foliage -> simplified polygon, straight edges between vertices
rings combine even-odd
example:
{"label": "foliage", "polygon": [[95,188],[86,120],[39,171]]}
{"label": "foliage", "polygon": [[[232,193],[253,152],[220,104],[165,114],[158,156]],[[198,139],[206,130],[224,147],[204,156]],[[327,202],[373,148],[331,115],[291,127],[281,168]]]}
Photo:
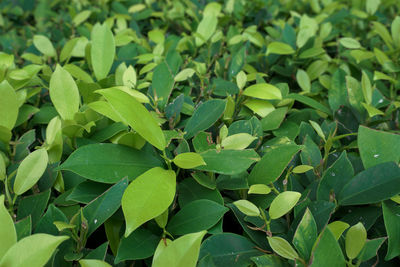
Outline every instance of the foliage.
{"label": "foliage", "polygon": [[91,1],[9,0],[0,3],[0,267],[23,266],[254,266],[398,266],[400,253],[400,96],[400,3],[396,0],[312,0],[308,1],[254,0],[197,1],[113,0]]}

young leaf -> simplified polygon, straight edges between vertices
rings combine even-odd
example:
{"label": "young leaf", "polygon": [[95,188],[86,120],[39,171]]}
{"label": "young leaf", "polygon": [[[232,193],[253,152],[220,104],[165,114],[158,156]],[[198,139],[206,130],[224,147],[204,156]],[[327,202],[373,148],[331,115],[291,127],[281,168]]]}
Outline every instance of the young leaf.
{"label": "young leaf", "polygon": [[195,70],[191,68],[187,68],[182,70],[174,77],[174,79],[177,83],[178,82],[184,81],[191,77],[192,77],[195,72]]}
{"label": "young leaf", "polygon": [[240,133],[232,135],[231,135],[223,139],[221,143],[221,146],[225,149],[242,150],[246,148],[257,138],[247,133]]}
{"label": "young leaf", "polygon": [[251,185],[248,191],[248,194],[269,194],[271,192],[271,188],[269,186],[262,184],[253,184],[255,185]]}
{"label": "young leaf", "polygon": [[256,205],[255,205],[251,202],[247,200],[239,200],[232,203],[243,213],[248,216],[260,216],[260,212]]}
{"label": "young leaf", "polygon": [[80,267],[111,267],[111,265],[106,262],[101,260],[91,259],[83,259],[79,260]]}
{"label": "young leaf", "polygon": [[[157,247],[155,254],[153,258],[152,267],[165,267],[163,266],[176,267],[184,266],[187,267],[195,267],[198,259],[200,248],[201,241],[204,236],[207,232],[205,230],[200,232],[185,235],[175,240],[168,244],[165,248],[160,249],[159,250],[160,246]],[[163,240],[159,241],[163,243]]]}
{"label": "young leaf", "polygon": [[113,109],[124,122],[130,126],[137,132],[147,141],[154,146],[160,150],[164,150],[166,145],[166,141],[163,133],[160,127],[157,122],[147,109],[141,104],[132,96],[121,90],[115,89],[105,89],[97,91],[104,96]]}
{"label": "young leaf", "polygon": [[300,198],[301,194],[297,192],[291,191],[287,191],[280,193],[272,202],[270,206],[269,213],[271,219],[277,219],[281,217],[290,211],[296,204]]}
{"label": "young leaf", "polygon": [[135,88],[137,83],[137,77],[135,69],[131,66],[129,66],[124,72],[122,77],[123,83],[124,85],[129,87],[131,88]]}
{"label": "young leaf", "polygon": [[356,49],[361,48],[361,46],[359,42],[355,39],[354,38],[350,38],[346,37],[347,38],[342,38],[339,40],[340,44],[346,48],[351,49]]}
{"label": "young leaf", "polygon": [[311,90],[311,84],[310,79],[308,75],[304,70],[300,69],[299,68],[296,74],[296,79],[301,89],[305,92],[310,92]]}
{"label": "young leaf", "polygon": [[248,87],[244,90],[243,95],[244,95],[261,99],[268,100],[281,100],[282,98],[282,94],[280,90],[278,88],[273,85],[266,83],[257,83],[259,84],[255,84]]}
{"label": "young leaf", "polygon": [[364,226],[361,222],[359,222],[348,230],[346,234],[345,244],[346,249],[346,253],[349,259],[353,259],[357,257],[357,256],[361,251],[365,244],[367,238],[367,234],[366,230]]}
{"label": "young leaf", "polygon": [[40,35],[35,35],[33,38],[33,43],[38,50],[43,54],[50,57],[55,57],[56,55],[56,51],[53,46],[51,42],[46,36]]}
{"label": "young leaf", "polygon": [[202,165],[206,165],[201,155],[193,152],[189,152],[185,153],[182,153],[177,155],[173,160],[174,163],[179,167],[185,169],[191,169]]}
{"label": "young leaf", "polygon": [[129,236],[137,228],[144,223],[160,215],[167,209],[174,199],[176,187],[176,173],[170,170],[165,170],[159,167],[156,167],[151,169],[135,179],[128,187],[125,191],[121,201],[122,207],[126,222],[126,226],[125,237]]}
{"label": "young leaf", "polygon": [[285,55],[289,55],[295,53],[295,50],[289,45],[285,43],[279,42],[271,42],[268,46],[266,55],[272,54]]}
{"label": "young leaf", "polygon": [[301,257],[307,261],[310,257],[313,246],[317,238],[317,226],[313,216],[309,209],[307,208],[297,228],[293,238],[293,242],[292,242],[299,253]]}
{"label": "young leaf", "polygon": [[10,215],[5,206],[4,205],[4,195],[0,195],[0,239],[2,240],[0,243],[0,260],[3,256],[9,249],[11,247],[17,242],[17,236],[13,220]]}
{"label": "young leaf", "polygon": [[312,261],[310,266],[315,267],[323,266],[330,267],[336,267],[340,266],[342,267],[346,266],[344,256],[340,247],[334,236],[329,229],[330,228],[325,228],[318,238],[313,248],[312,257],[311,255]]}
{"label": "young leaf", "polygon": [[336,240],[338,240],[342,234],[346,229],[350,227],[351,226],[347,223],[340,221],[334,221],[327,226],[331,232],[334,236]]}
{"label": "young leaf", "polygon": [[13,129],[14,126],[17,120],[19,108],[18,100],[15,91],[7,81],[8,80],[3,80],[0,84],[0,114],[2,114],[0,117],[0,126],[3,126],[9,130]]}
{"label": "young leaf", "polygon": [[64,70],[60,65],[57,65],[55,70],[51,77],[49,87],[50,97],[57,111],[64,120],[73,120],[75,113],[79,111],[80,98],[78,88],[74,80],[68,71]]}
{"label": "young leaf", "polygon": [[15,267],[23,267],[40,266],[44,266],[50,258],[56,249],[61,243],[70,237],[64,236],[52,236],[48,234],[35,234],[22,239],[13,245],[6,253],[0,261],[0,266]]}
{"label": "young leaf", "polygon": [[314,168],[313,166],[305,165],[300,165],[296,166],[295,168],[293,168],[292,172],[295,173],[304,173],[308,171],[313,169]]}
{"label": "young leaf", "polygon": [[43,147],[29,154],[21,163],[18,169],[15,180],[14,185],[14,192],[19,195],[21,195],[34,186],[41,177],[45,171],[47,167],[48,161],[48,156],[47,152]]}
{"label": "young leaf", "polygon": [[270,245],[274,252],[283,257],[287,259],[294,260],[298,258],[299,258],[299,256],[295,250],[292,247],[286,240],[280,237],[267,237],[269,245]]}
{"label": "young leaf", "polygon": [[108,26],[104,23],[105,24],[96,23],[92,29],[91,34],[91,48],[90,53],[93,70],[97,80],[105,79],[110,70],[113,63],[116,49],[115,44],[114,37],[111,31]]}

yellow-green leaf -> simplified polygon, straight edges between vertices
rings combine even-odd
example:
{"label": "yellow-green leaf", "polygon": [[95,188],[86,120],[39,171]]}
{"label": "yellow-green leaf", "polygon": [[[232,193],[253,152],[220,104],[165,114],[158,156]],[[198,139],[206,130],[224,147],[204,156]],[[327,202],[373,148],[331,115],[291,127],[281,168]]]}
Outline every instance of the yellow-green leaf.
{"label": "yellow-green leaf", "polygon": [[281,193],[280,193],[272,202],[270,206],[269,213],[271,219],[277,219],[288,213],[296,204],[302,195],[298,192],[290,191],[286,191]]}
{"label": "yellow-green leaf", "polygon": [[273,42],[268,45],[266,56],[267,55],[272,54],[285,55],[289,55],[295,53],[295,50],[289,45],[285,43],[279,42]]}
{"label": "yellow-green leaf", "polygon": [[273,85],[266,83],[260,83],[258,84],[252,85],[246,88],[243,93],[244,95],[261,99],[270,100],[281,100],[282,96],[281,92],[278,88]]}
{"label": "yellow-green leaf", "polygon": [[260,216],[260,212],[256,205],[255,205],[251,202],[247,200],[239,200],[232,203],[243,213],[248,216]]}
{"label": "yellow-green leaf", "polygon": [[111,265],[106,262],[101,260],[91,259],[83,259],[78,261],[81,267],[111,267]]}
{"label": "yellow-green leaf", "polygon": [[348,230],[346,234],[345,244],[346,249],[346,253],[349,259],[353,259],[356,258],[364,246],[366,241],[367,235],[366,229],[365,229],[364,225],[360,222],[359,222]]}
{"label": "yellow-green leaf", "polygon": [[6,252],[17,242],[17,236],[13,220],[10,215],[5,206],[4,205],[4,195],[0,195],[0,241],[1,239],[0,246],[0,260]]}
{"label": "yellow-green leaf", "polygon": [[336,240],[338,240],[342,234],[350,225],[344,222],[340,221],[335,221],[331,223],[327,225],[327,226],[331,232],[334,236]]}
{"label": "yellow-green leaf", "polygon": [[298,254],[289,243],[289,242],[284,239],[280,237],[267,237],[269,245],[270,245],[274,252],[281,256],[281,257],[292,260],[299,258]]}
{"label": "yellow-green leaf", "polygon": [[93,69],[95,75],[97,80],[105,79],[110,70],[114,60],[115,52],[115,42],[114,37],[109,27],[105,23],[101,24],[97,23],[93,28],[91,34],[91,58]]}
{"label": "yellow-green leaf", "polygon": [[175,164],[179,167],[185,169],[191,169],[202,165],[206,165],[201,155],[197,153],[192,152],[188,152],[186,153],[182,153],[177,155],[173,160],[174,164]]}
{"label": "yellow-green leaf", "polygon": [[6,79],[0,83],[0,119],[0,125],[8,129],[8,130],[12,130],[16,122],[18,115],[19,108],[18,99],[14,89],[11,86]]}
{"label": "yellow-green leaf", "polygon": [[314,168],[313,166],[305,165],[300,165],[296,166],[295,168],[293,168],[292,172],[295,173],[304,173],[308,171],[313,169]]}
{"label": "yellow-green leaf", "polygon": [[35,35],[33,38],[33,42],[36,48],[43,54],[47,56],[52,57],[56,56],[56,51],[53,46],[51,42],[46,36],[40,35]]}
{"label": "yellow-green leaf", "polygon": [[255,185],[251,185],[248,191],[248,194],[269,194],[271,192],[271,188],[269,186],[262,184],[253,184]]}
{"label": "yellow-green leaf", "polygon": [[224,149],[242,150],[246,148],[257,138],[247,133],[239,133],[229,136],[228,136],[222,140],[221,145]]}

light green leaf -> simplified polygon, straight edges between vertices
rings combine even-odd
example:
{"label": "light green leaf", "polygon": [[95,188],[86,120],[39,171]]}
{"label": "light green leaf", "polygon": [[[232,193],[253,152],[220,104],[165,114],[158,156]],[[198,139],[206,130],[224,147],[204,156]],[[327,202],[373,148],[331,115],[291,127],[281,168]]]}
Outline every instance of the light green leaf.
{"label": "light green leaf", "polygon": [[268,100],[281,100],[282,96],[281,92],[278,88],[273,85],[266,83],[258,83],[260,84],[255,84],[248,87],[244,90],[243,95],[244,95],[261,99]]}
{"label": "light green leaf", "polygon": [[56,51],[53,46],[51,42],[46,36],[40,35],[35,35],[33,38],[33,42],[36,48],[43,54],[50,57],[55,57],[56,55]]}
{"label": "light green leaf", "polygon": [[312,267],[318,267],[322,266],[327,267],[346,267],[345,259],[340,246],[339,245],[334,236],[329,229],[330,228],[325,228],[318,238],[318,239],[315,243],[312,254],[311,258],[313,259],[310,265]]}
{"label": "light green leaf", "polygon": [[272,202],[270,206],[269,213],[271,219],[276,219],[281,217],[289,212],[297,203],[301,196],[302,195],[298,192],[290,191],[287,191],[280,193]]}
{"label": "light green leaf", "polygon": [[14,192],[19,195],[24,193],[37,183],[38,180],[40,179],[47,167],[48,161],[48,156],[47,152],[43,147],[31,153],[23,160],[18,168],[14,184]]}
{"label": "light green leaf", "polygon": [[391,25],[391,32],[394,44],[398,47],[400,47],[400,16],[396,16],[396,17],[393,21]]}
{"label": "light green leaf", "polygon": [[331,232],[334,236],[336,240],[338,240],[342,234],[346,229],[350,227],[351,226],[347,223],[340,221],[335,221],[331,223],[327,225],[327,226]]}
{"label": "light green leaf", "polygon": [[256,205],[255,205],[251,202],[247,200],[239,200],[232,203],[243,213],[248,216],[260,216],[260,212]]}
{"label": "light green leaf", "polygon": [[370,81],[367,75],[363,70],[362,72],[362,79],[361,81],[363,94],[364,96],[365,102],[369,105],[371,104],[372,98],[373,89],[371,85]]}
{"label": "light green leaf", "polygon": [[9,249],[11,247],[17,242],[17,236],[13,220],[10,215],[5,206],[4,205],[4,195],[0,195],[0,241],[1,239],[0,246],[0,260],[3,256]]}
{"label": "light green leaf", "polygon": [[269,245],[270,245],[274,252],[283,257],[287,259],[294,260],[300,257],[297,253],[289,243],[284,239],[280,237],[274,236],[276,237],[267,237]]}
{"label": "light green leaf", "polygon": [[93,70],[97,80],[105,79],[110,70],[114,60],[115,52],[115,42],[114,37],[110,29],[105,23],[101,24],[97,23],[93,28],[91,34],[91,59]]}
{"label": "light green leaf", "polygon": [[164,150],[166,145],[166,141],[163,133],[160,127],[157,122],[147,109],[141,104],[132,96],[121,90],[115,89],[107,89],[96,91],[103,95],[111,106],[113,110],[123,121],[134,129],[138,133],[147,141],[151,144],[156,147],[160,150]]}
{"label": "light green leaf", "polygon": [[302,70],[303,69],[298,69],[297,73],[296,74],[296,78],[297,82],[302,90],[305,92],[310,92],[311,90],[311,84],[310,79],[306,71]]}
{"label": "light green leaf", "polygon": [[80,25],[82,23],[87,20],[87,18],[91,15],[91,11],[89,10],[86,10],[82,11],[76,15],[74,17],[72,21],[75,26],[75,27]]}
{"label": "light green leaf", "polygon": [[57,227],[58,231],[62,231],[66,229],[72,229],[76,227],[76,225],[68,223],[61,221],[54,221],[53,224]]}
{"label": "light green leaf", "polygon": [[236,82],[239,89],[243,89],[247,81],[247,77],[245,73],[242,71],[241,71],[237,74],[236,78]]}
{"label": "light green leaf", "polygon": [[1,113],[0,120],[0,125],[8,129],[8,130],[12,130],[17,120],[19,108],[18,100],[15,91],[7,81],[8,80],[3,80],[0,84],[0,115]]}
{"label": "light green leaf", "polygon": [[[159,245],[156,250],[153,258],[152,267],[166,267],[164,266],[173,267],[195,267],[197,262],[200,250],[201,241],[204,236],[207,232],[202,230],[201,232],[188,234],[181,237],[171,242],[167,242],[167,246],[163,245]],[[159,243],[165,243],[162,239]]]}
{"label": "light green leaf", "polygon": [[346,234],[345,244],[346,249],[346,253],[349,259],[352,259],[356,258],[364,246],[367,238],[367,234],[366,230],[364,226],[361,222],[359,222],[348,230]]}
{"label": "light green leaf", "polygon": [[346,48],[351,49],[357,49],[361,48],[360,42],[355,39],[346,37],[344,38],[342,38],[339,40],[340,44]]}
{"label": "light green leaf", "polygon": [[270,102],[266,100],[255,99],[251,99],[244,102],[245,106],[252,110],[253,112],[264,118],[265,117],[273,111],[275,110],[275,108]]}
{"label": "light green leaf", "polygon": [[182,153],[177,155],[173,160],[174,163],[179,167],[185,169],[191,169],[202,165],[206,165],[201,155],[197,153],[192,152],[188,152],[186,153]]}
{"label": "light green leaf", "polygon": [[297,227],[296,231],[294,235],[292,244],[293,244],[299,253],[301,257],[307,261],[309,260],[313,246],[317,238],[317,227],[316,223],[312,214],[307,207],[306,210],[300,222]]}
{"label": "light green leaf", "polygon": [[11,247],[6,253],[0,262],[0,267],[40,267],[45,265],[52,255],[56,249],[61,243],[70,237],[64,236],[54,236],[47,234],[35,234],[30,236],[29,236],[22,239]]}
{"label": "light green leaf", "polygon": [[129,87],[132,88],[136,87],[137,79],[137,77],[135,69],[131,66],[129,66],[124,72],[122,77],[123,83],[124,85]]}
{"label": "light green leaf", "polygon": [[221,145],[224,149],[241,150],[245,149],[246,148],[257,138],[247,133],[239,133],[227,137],[222,140]]}
{"label": "light green leaf", "polygon": [[266,55],[272,54],[285,55],[289,55],[295,53],[295,50],[289,45],[285,43],[279,42],[273,42],[269,44],[267,48],[267,52]]}
{"label": "light green leaf", "polygon": [[129,236],[137,228],[144,223],[162,214],[167,209],[174,199],[176,187],[176,173],[170,170],[165,170],[159,167],[155,167],[136,178],[128,187],[125,191],[121,201],[122,207],[126,222],[126,226],[125,237]]}
{"label": "light green leaf", "polygon": [[322,129],[321,128],[319,124],[311,120],[309,120],[309,121],[311,125],[317,133],[318,135],[319,136],[326,142],[325,134],[324,134]]}
{"label": "light green leaf", "polygon": [[369,105],[365,103],[361,103],[363,107],[367,110],[368,114],[369,117],[371,118],[377,115],[383,115],[386,114],[382,111],[378,109],[371,105]]}
{"label": "light green leaf", "polygon": [[7,174],[6,171],[6,164],[3,156],[0,153],[0,181],[4,181],[5,178]]}
{"label": "light green leaf", "polygon": [[195,72],[195,70],[191,68],[187,68],[182,70],[174,77],[174,80],[177,82],[184,81],[191,77],[192,77]]}
{"label": "light green leaf", "polygon": [[262,184],[253,184],[255,185],[251,185],[248,191],[248,194],[269,194],[271,192],[271,188],[269,186]]}
{"label": "light green leaf", "polygon": [[79,111],[79,107],[80,99],[78,88],[75,82],[69,72],[65,70],[59,65],[57,65],[56,69],[52,75],[50,81],[49,88],[51,101],[52,101],[57,111],[64,120],[73,120],[75,113]]}
{"label": "light green leaf", "polygon": [[101,260],[91,259],[83,259],[78,261],[81,267],[111,267],[111,265],[106,262]]}
{"label": "light green leaf", "polygon": [[202,19],[198,25],[196,32],[197,35],[195,39],[195,43],[197,47],[198,47],[204,44],[214,33],[216,29],[218,22],[218,18],[217,18],[219,14],[221,9],[221,5],[218,3],[209,3],[205,8],[203,13],[203,17]]}
{"label": "light green leaf", "polygon": [[313,169],[315,167],[308,165],[300,165],[296,166],[295,168],[293,168],[292,172],[295,173],[304,173],[308,171]]}

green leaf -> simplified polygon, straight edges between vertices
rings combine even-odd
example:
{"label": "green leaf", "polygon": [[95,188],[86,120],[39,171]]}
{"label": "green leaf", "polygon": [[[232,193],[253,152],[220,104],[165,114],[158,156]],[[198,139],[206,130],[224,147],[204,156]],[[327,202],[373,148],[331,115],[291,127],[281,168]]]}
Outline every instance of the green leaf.
{"label": "green leaf", "polygon": [[280,237],[269,237],[268,235],[267,239],[269,244],[275,253],[287,259],[294,260],[298,258],[300,257],[297,253],[288,242],[284,239]]}
{"label": "green leaf", "polygon": [[225,149],[242,150],[246,148],[257,138],[247,133],[240,133],[232,135],[222,139],[221,146]]}
{"label": "green leaf", "polygon": [[219,151],[214,149],[210,149],[202,153],[200,153],[207,165],[197,167],[194,169],[229,175],[233,175],[241,173],[245,171],[255,162],[259,160],[259,156],[255,151],[251,149],[241,150],[223,150]]}
{"label": "green leaf", "polygon": [[400,47],[400,16],[396,16],[396,17],[393,21],[391,25],[391,31],[394,44],[398,47]]}
{"label": "green leaf", "polygon": [[91,259],[83,259],[79,260],[80,267],[111,267],[111,265],[106,262],[101,260]]}
{"label": "green leaf", "polygon": [[300,165],[296,166],[295,168],[293,168],[292,172],[295,173],[304,173],[310,170],[314,169],[314,167],[313,166],[305,165]]}
{"label": "green leaf", "polygon": [[174,79],[177,83],[178,82],[184,81],[191,77],[192,77],[195,72],[195,70],[191,68],[187,68],[182,70],[174,77]]}
{"label": "green leaf", "polygon": [[291,191],[286,191],[281,193],[276,197],[275,197],[270,206],[269,213],[271,219],[277,219],[281,217],[290,211],[297,203],[301,196],[301,194],[297,192]]}
{"label": "green leaf", "polygon": [[188,139],[195,135],[199,132],[207,129],[211,127],[222,115],[225,109],[226,101],[218,99],[212,99],[214,100],[209,100],[200,105],[194,112],[192,116],[188,121],[186,125],[184,130],[186,133],[185,138]]}
{"label": "green leaf", "polygon": [[90,53],[93,70],[97,80],[101,80],[107,77],[113,63],[116,49],[114,37],[109,27],[105,24],[96,23],[92,29],[91,34],[91,48]]}
{"label": "green leaf", "polygon": [[367,240],[363,249],[361,253],[360,254],[361,261],[366,261],[376,256],[379,249],[386,239],[386,237],[381,237],[383,238],[378,238],[370,240]]}
{"label": "green leaf", "polygon": [[207,41],[214,33],[216,29],[218,23],[218,19],[217,18],[221,10],[221,5],[218,3],[209,3],[205,8],[203,12],[203,17],[199,24],[198,25],[196,32],[198,36],[196,36],[195,41],[196,46],[199,47]]}
{"label": "green leaf", "polygon": [[157,166],[161,166],[161,162],[151,154],[147,152],[134,149],[122,145],[110,144],[91,144],[79,148],[72,153],[56,170],[68,170],[93,181],[105,183],[115,183],[125,177],[128,177],[131,181],[146,171]]}
{"label": "green leaf", "polygon": [[86,21],[91,14],[92,12],[89,10],[84,10],[79,13],[75,15],[72,21],[75,26],[78,26],[85,21]]}
{"label": "green leaf", "polygon": [[75,115],[79,110],[80,98],[78,88],[74,80],[68,71],[64,70],[60,65],[57,65],[55,70],[51,77],[49,87],[50,97],[53,104],[57,111],[64,120],[73,120]]}
{"label": "green leaf", "polygon": [[206,199],[201,199],[190,202],[186,205],[172,217],[167,227],[167,231],[175,235],[183,235],[208,229],[215,225],[223,216],[229,209],[213,201]]}
{"label": "green leaf", "polygon": [[303,147],[291,144],[282,145],[267,151],[260,161],[256,164],[249,175],[248,180],[250,185],[255,184],[263,184],[267,185],[272,182],[278,179],[294,156],[294,155]]}
{"label": "green leaf", "polygon": [[46,149],[42,148],[29,154],[21,163],[18,169],[15,180],[14,185],[14,191],[16,194],[21,195],[34,186],[41,177],[45,171],[47,167],[48,161],[48,155]]}
{"label": "green leaf", "polygon": [[315,243],[311,257],[312,259],[311,267],[318,267],[322,266],[329,267],[345,267],[346,265],[344,256],[340,247],[334,236],[329,229],[330,228],[325,228],[318,238],[318,239]]}
{"label": "green leaf", "polygon": [[334,111],[338,110],[342,105],[346,105],[348,102],[348,95],[346,87],[346,78],[345,80],[346,73],[345,71],[339,68],[333,74],[330,84],[330,88],[328,92],[328,100],[330,108]]}
{"label": "green leaf", "polygon": [[349,259],[353,259],[356,258],[359,253],[360,253],[364,246],[367,238],[367,233],[364,225],[360,222],[355,225],[351,227],[350,228],[347,232],[345,241],[346,253]]}
{"label": "green leaf", "polygon": [[251,185],[248,191],[248,194],[269,194],[271,192],[271,188],[269,186],[262,184],[253,184],[255,185]]}
{"label": "green leaf", "polygon": [[362,126],[360,126],[358,130],[358,145],[360,153],[361,158],[364,166],[367,169],[378,164],[390,161],[393,161],[397,163],[400,161],[400,135],[379,131]]}
{"label": "green leaf", "polygon": [[174,77],[171,68],[166,61],[164,61],[158,65],[154,70],[153,76],[152,79],[152,88],[154,92],[154,96],[159,102],[159,106],[163,107],[167,104],[174,85]]}
{"label": "green leaf", "polygon": [[288,110],[286,107],[281,107],[283,108],[278,108],[273,111],[264,117],[261,121],[263,131],[268,131],[278,129],[281,124],[283,121]]}
{"label": "green leaf", "polygon": [[197,153],[192,152],[188,152],[186,153],[182,153],[177,155],[173,160],[174,163],[179,167],[185,169],[191,169],[199,166],[206,165],[201,155]]}
{"label": "green leaf", "polygon": [[0,96],[1,94],[0,103],[0,114],[2,114],[0,117],[0,126],[2,126],[8,129],[9,130],[13,129],[14,126],[17,120],[19,108],[18,100],[15,91],[7,81],[8,80],[3,80],[0,84]]}
{"label": "green leaf", "polygon": [[232,203],[243,213],[248,216],[256,216],[256,217],[260,216],[260,212],[256,205],[255,205],[251,202],[247,200],[239,200]]}
{"label": "green leaf", "polygon": [[317,133],[319,137],[320,137],[326,142],[325,134],[324,133],[319,124],[311,120],[309,120],[309,121],[311,125]]}
{"label": "green leaf", "polygon": [[288,97],[286,98],[293,99],[302,103],[318,110],[325,113],[330,114],[331,114],[331,112],[329,108],[313,99],[309,97],[302,95],[292,93],[286,96]]}
{"label": "green leaf", "polygon": [[6,164],[4,159],[3,156],[0,155],[0,181],[4,181],[7,174],[6,171]]}
{"label": "green leaf", "polygon": [[311,84],[310,79],[306,71],[302,70],[303,69],[298,69],[297,73],[296,74],[296,78],[297,82],[302,90],[305,92],[310,92],[311,90]]}
{"label": "green leaf", "polygon": [[376,203],[391,198],[400,192],[400,168],[393,162],[386,162],[369,168],[359,173],[345,185],[339,195],[339,205],[358,205]]}
{"label": "green leaf", "polygon": [[397,215],[400,214],[400,206],[390,201],[386,201],[382,203],[383,217],[385,226],[388,237],[388,246],[387,253],[385,257],[386,261],[390,260],[400,255],[400,242],[399,244],[400,236],[400,216]]}
{"label": "green leaf", "polygon": [[282,98],[282,94],[280,90],[276,87],[273,85],[266,83],[257,83],[259,84],[255,84],[248,87],[243,91],[243,95],[244,95],[261,99],[268,100],[281,100]]}
{"label": "green leaf", "polygon": [[308,261],[311,255],[311,252],[314,244],[317,239],[317,226],[313,216],[309,209],[307,208],[297,228],[293,238],[293,244],[296,249],[299,253],[302,258]]}
{"label": "green leaf", "polygon": [[336,240],[338,240],[342,234],[346,229],[350,227],[351,226],[347,223],[340,221],[334,221],[327,226],[331,232],[334,236]]}
{"label": "green leaf", "polygon": [[126,226],[125,237],[129,236],[137,228],[144,223],[160,215],[167,209],[174,199],[176,187],[176,173],[170,170],[165,170],[159,167],[155,167],[136,178],[127,188],[122,198],[122,208],[126,222]]}
{"label": "green leaf", "polygon": [[6,252],[17,242],[17,234],[15,229],[13,220],[9,213],[4,205],[4,195],[0,195],[0,240],[2,240],[0,243],[0,260]]}
{"label": "green leaf", "polygon": [[340,44],[346,48],[351,49],[357,49],[361,48],[360,42],[353,38],[345,37],[346,38],[342,38],[339,40]]}
{"label": "green leaf", "polygon": [[105,89],[96,91],[104,96],[113,109],[123,121],[131,127],[144,138],[144,139],[157,148],[162,151],[164,150],[166,145],[166,141],[163,133],[160,127],[157,122],[154,118],[145,107],[141,104],[132,96],[121,90],[115,89]]}
{"label": "green leaf", "polygon": [[[255,244],[249,241],[246,237],[231,233],[223,233],[217,234],[211,236],[204,241],[201,247],[200,258],[204,258],[206,255],[210,255],[212,261],[215,265],[219,267],[228,266],[251,266],[251,262],[250,258],[254,256],[261,256],[263,253],[255,248]],[[265,243],[265,238],[263,240]]]}
{"label": "green leaf", "polygon": [[[173,267],[195,267],[198,259],[200,248],[201,241],[204,236],[207,232],[202,230],[201,232],[189,234],[183,236],[173,241],[160,251],[158,251],[160,246],[157,249],[153,258],[152,267],[162,267],[166,266]],[[160,242],[164,242],[162,239]]]}
{"label": "green leaf", "polygon": [[289,45],[285,43],[279,42],[271,42],[268,46],[266,55],[272,54],[285,55],[289,55],[295,53],[295,50]]}
{"label": "green leaf", "polygon": [[244,102],[245,106],[252,110],[252,111],[262,117],[264,117],[271,113],[271,112],[275,110],[275,108],[270,102],[266,100],[255,99],[251,99]]}
{"label": "green leaf", "polygon": [[361,79],[362,89],[363,93],[365,102],[369,105],[370,105],[372,101],[372,97],[373,89],[371,85],[370,81],[367,75],[363,70],[362,73],[362,81]]}
{"label": "green leaf", "polygon": [[3,257],[0,262],[0,267],[25,267],[40,266],[44,266],[50,258],[56,249],[61,243],[70,237],[64,236],[53,236],[46,234],[35,234],[24,238],[12,246],[6,253]]}
{"label": "green leaf", "polygon": [[135,69],[131,66],[129,66],[124,72],[122,77],[123,83],[124,85],[129,87],[131,88],[135,88],[137,83],[137,77]]}
{"label": "green leaf", "polygon": [[33,43],[36,48],[43,54],[50,57],[55,57],[56,55],[56,51],[53,46],[51,42],[46,36],[40,35],[34,35],[33,39]]}

